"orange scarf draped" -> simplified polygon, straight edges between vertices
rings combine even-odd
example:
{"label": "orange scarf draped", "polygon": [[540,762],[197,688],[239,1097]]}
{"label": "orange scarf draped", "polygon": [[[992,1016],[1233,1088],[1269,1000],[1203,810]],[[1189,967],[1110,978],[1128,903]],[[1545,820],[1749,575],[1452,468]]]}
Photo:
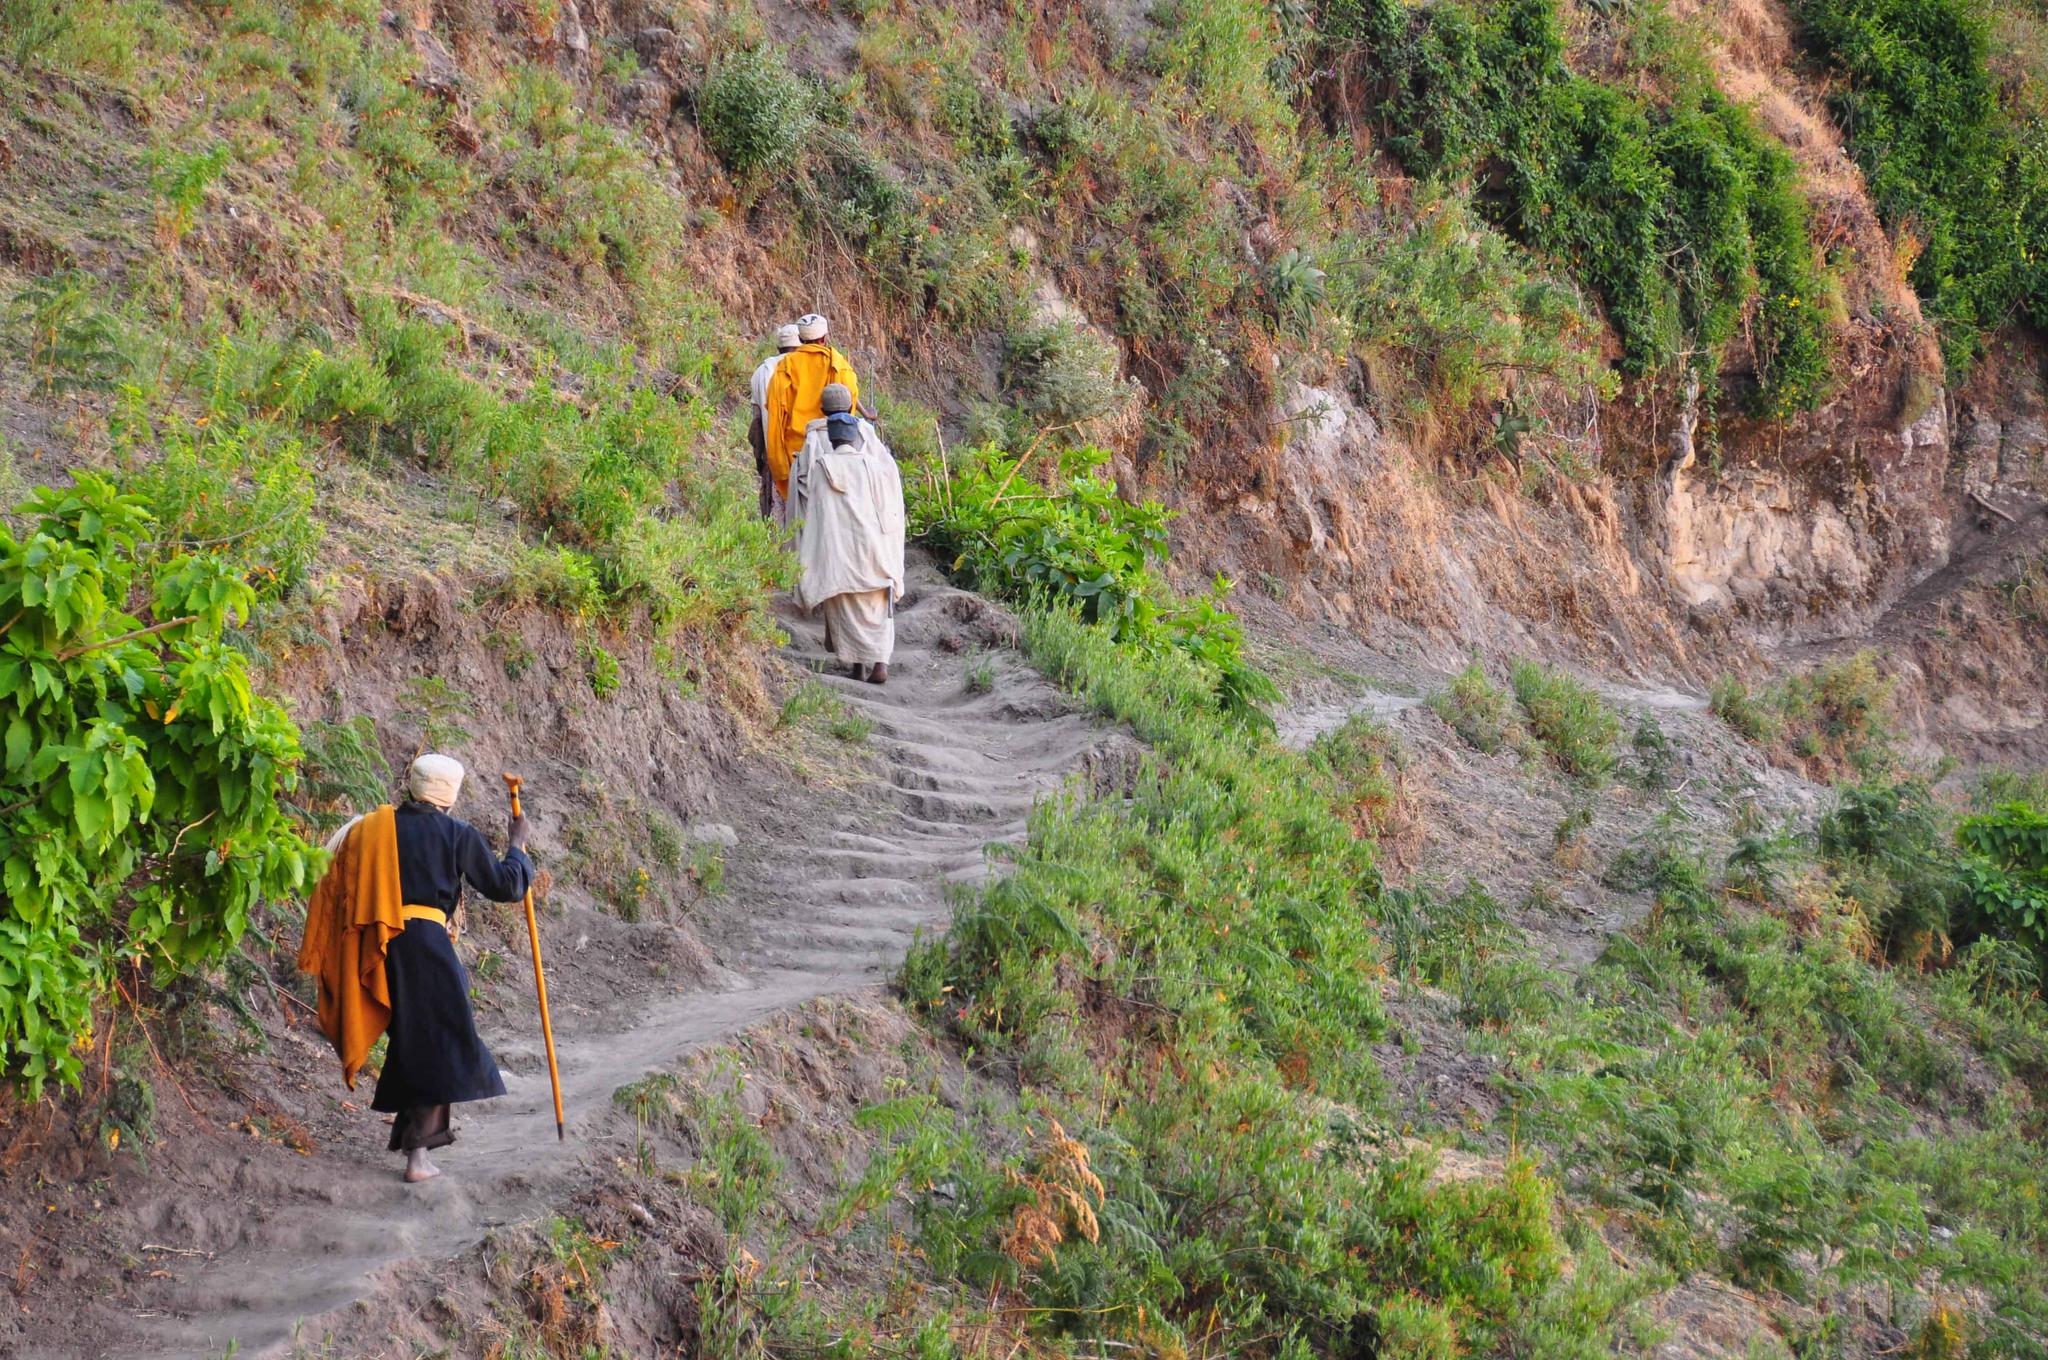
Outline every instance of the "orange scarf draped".
{"label": "orange scarf draped", "polygon": [[300,969],[318,979],[318,1023],[342,1062],[344,1080],[351,1090],[371,1048],[390,1023],[391,1001],[384,969],[388,942],[405,928],[393,805],[384,805],[365,815],[344,837],[309,902],[305,938],[297,960]]}

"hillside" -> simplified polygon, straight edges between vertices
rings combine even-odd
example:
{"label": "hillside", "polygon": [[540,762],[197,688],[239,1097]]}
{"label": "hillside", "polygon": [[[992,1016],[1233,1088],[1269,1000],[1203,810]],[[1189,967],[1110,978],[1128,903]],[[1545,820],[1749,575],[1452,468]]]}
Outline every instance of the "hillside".
{"label": "hillside", "polygon": [[[1,1354],[69,1356],[883,1357],[2024,1356],[2048,1354],[2047,1097],[2048,787],[2048,32],[2035,6],[1962,0],[1044,0],[940,6],[861,0],[0,0],[0,1155]],[[511,1095],[465,1112],[441,1182],[400,1185],[364,1093],[340,1086],[293,961],[321,840],[429,747],[469,763],[461,813],[499,837],[498,770],[525,776],[570,1130],[553,1143],[523,914],[471,900],[458,950]],[[790,605],[791,556],[756,514],[742,393],[776,323],[825,312],[903,468],[918,545],[889,687],[827,675],[817,624]]]}

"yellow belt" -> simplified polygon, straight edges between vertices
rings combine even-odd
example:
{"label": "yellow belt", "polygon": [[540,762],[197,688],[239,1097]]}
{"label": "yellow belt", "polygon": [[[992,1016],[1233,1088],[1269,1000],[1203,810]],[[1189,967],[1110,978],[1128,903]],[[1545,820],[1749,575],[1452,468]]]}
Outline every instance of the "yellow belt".
{"label": "yellow belt", "polygon": [[448,913],[442,909],[428,906],[407,904],[401,907],[401,921],[409,922],[416,919],[426,919],[448,926]]}

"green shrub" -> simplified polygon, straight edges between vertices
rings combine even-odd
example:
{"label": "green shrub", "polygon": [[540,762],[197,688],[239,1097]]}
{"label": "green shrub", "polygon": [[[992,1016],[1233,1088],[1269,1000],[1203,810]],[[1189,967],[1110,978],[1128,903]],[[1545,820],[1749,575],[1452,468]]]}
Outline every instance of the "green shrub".
{"label": "green shrub", "polygon": [[1963,854],[1960,867],[1963,887],[1973,909],[1988,930],[2014,938],[2032,947],[2039,954],[2048,958],[2048,817],[2025,803],[2007,803],[1990,812],[1963,818],[1955,835]]}
{"label": "green shrub", "polygon": [[[1197,669],[1176,653],[1146,654],[1063,608],[1026,611],[1025,650],[1042,668],[1155,747],[1129,798],[1041,803],[1014,866],[960,908],[944,945],[916,950],[903,985],[981,1054],[1014,1067],[1047,1113],[1060,1119],[1104,1188],[1093,1213],[1100,1234],[1067,1238],[1048,1259],[1014,1266],[1020,1325],[1049,1340],[1099,1338],[1154,1350],[1206,1336],[1218,1354],[1290,1357],[1351,1352],[1363,1336],[1435,1337],[1439,1353],[1567,1355],[1608,1344],[1620,1299],[1590,1260],[1568,1269],[1552,1187],[1530,1167],[1463,1184],[1431,1176],[1431,1156],[1389,1146],[1350,1111],[1372,1108],[1378,1067],[1366,1057],[1385,1024],[1378,977],[1385,950],[1371,919],[1388,911],[1369,845],[1346,820],[1349,740],[1309,759],[1222,720]],[[923,1241],[933,1268],[974,1283],[989,1241],[973,1236],[1013,1177],[954,1175],[945,1197],[916,1201],[919,1221],[947,1227],[946,1242]],[[1098,1046],[1107,1021],[1119,1036],[1112,1050]]]}
{"label": "green shrub", "polygon": [[111,388],[125,366],[115,322],[97,302],[98,280],[86,270],[71,269],[27,281],[13,297],[10,317],[29,364],[43,390],[53,395]]}
{"label": "green shrub", "polygon": [[1479,662],[1475,660],[1450,681],[1449,687],[1430,696],[1429,707],[1473,748],[1487,754],[1495,754],[1513,744],[1520,727],[1511,708],[1509,694],[1490,680]]}
{"label": "green shrub", "polygon": [[1773,745],[1784,730],[1784,715],[1769,699],[1756,697],[1741,679],[1732,675],[1723,675],[1715,681],[1710,690],[1710,710],[1745,738],[1758,745]]}
{"label": "green shrub", "polygon": [[815,97],[810,88],[790,69],[782,53],[770,46],[761,45],[734,50],[713,63],[698,97],[698,119],[707,144],[733,175],[748,179],[788,167],[808,140],[816,121]]}
{"label": "green shrub", "polygon": [[1943,343],[1953,367],[1966,367],[1988,334],[2018,316],[2048,326],[2048,180],[2048,143],[2040,111],[2002,103],[2000,84],[1991,70],[1991,10],[1967,0],[1796,0],[1791,7],[1806,40],[1836,75],[1832,102],[1881,215],[1905,243],[1911,281],[1943,328]]}
{"label": "green shrub", "polygon": [[1277,687],[1244,656],[1241,626],[1222,604],[1229,587],[1220,577],[1205,596],[1179,599],[1158,571],[1166,556],[1168,511],[1154,501],[1133,504],[1119,496],[1114,481],[1098,472],[1110,459],[1104,450],[1086,447],[1061,451],[1041,483],[1024,474],[1026,459],[986,447],[953,456],[949,476],[928,464],[907,481],[910,524],[980,590],[1018,601],[1063,604],[1120,640],[1147,652],[1175,648],[1196,662],[1207,677],[1215,704],[1239,722],[1270,723],[1260,706],[1278,697]]}
{"label": "green shrub", "polygon": [[317,855],[292,829],[280,801],[296,786],[300,750],[295,727],[277,703],[254,696],[242,655],[221,642],[223,627],[246,616],[254,595],[219,558],[202,555],[141,556],[154,527],[147,505],[87,471],[68,490],[43,489],[16,511],[33,523],[21,537],[0,526],[0,693],[8,696],[0,779],[0,882],[12,908],[0,925],[0,1071],[38,1093],[48,1080],[76,1083],[94,1008],[130,958],[164,979],[221,956],[239,941],[257,904],[306,887]]}
{"label": "green shrub", "polygon": [[603,590],[595,563],[586,555],[571,548],[522,546],[497,591],[500,599],[511,605],[539,604],[575,619],[598,611],[604,600]]}
{"label": "green shrub", "polygon": [[1378,80],[1389,147],[1418,176],[1470,177],[1499,187],[1487,199],[1501,224],[1539,252],[1567,260],[1599,294],[1621,342],[1623,371],[1638,374],[1660,370],[1692,354],[1710,379],[1747,313],[1757,361],[1751,407],[1766,415],[1813,407],[1828,386],[1826,329],[1818,302],[1824,293],[1790,156],[1705,78],[1677,82],[1662,100],[1652,100],[1570,70],[1563,24],[1553,0],[1520,0],[1487,8],[1456,2],[1414,7],[1401,0],[1340,0],[1324,6],[1323,40],[1338,60],[1363,63]]}
{"label": "green shrub", "polygon": [[1352,323],[1357,344],[1376,361],[1376,371],[1401,378],[1385,384],[1397,414],[1413,417],[1457,413],[1478,402],[1504,399],[1520,381],[1548,379],[1566,386],[1582,386],[1602,375],[1597,322],[1588,316],[1575,291],[1545,276],[1508,239],[1482,221],[1467,199],[1446,192],[1429,192],[1413,213],[1358,241],[1343,241],[1332,248],[1327,289],[1331,307]]}
{"label": "green shrub", "polygon": [[203,202],[206,189],[224,172],[231,154],[229,146],[222,142],[205,151],[166,154],[158,159],[152,179],[152,189],[160,200],[158,212],[160,225],[174,243],[189,233],[196,212]]}
{"label": "green shrub", "polygon": [[323,831],[331,830],[351,817],[390,800],[393,784],[391,768],[383,755],[374,718],[367,714],[360,714],[339,722],[314,722],[301,730],[304,753],[297,810],[308,823]]}
{"label": "green shrub", "polygon": [[1014,401],[1040,426],[1075,426],[1116,413],[1131,402],[1135,394],[1118,376],[1119,353],[1116,347],[1085,328],[1064,320],[1015,330],[1005,337],[1005,379]]}
{"label": "green shrub", "polygon": [[1587,685],[1561,670],[1521,658],[1512,667],[1511,682],[1517,698],[1528,717],[1532,732],[1560,769],[1597,783],[1611,773],[1618,761],[1616,746],[1622,732],[1619,718]]}
{"label": "green shrub", "polygon": [[1870,779],[1840,789],[1835,806],[1819,819],[1816,837],[1818,848],[1856,899],[1890,956],[1915,961],[1941,951],[1942,943],[1952,937],[1966,888],[1955,861],[1947,816],[1924,781]]}
{"label": "green shrub", "polygon": [[1784,677],[1757,694],[1734,676],[1724,676],[1711,687],[1710,709],[1751,742],[1804,762],[1817,776],[1834,777],[1853,771],[1867,773],[1884,766],[1891,759],[1892,741],[1889,723],[1892,680],[1881,672],[1875,653],[1867,651]]}
{"label": "green shrub", "polygon": [[615,655],[595,640],[587,639],[578,645],[587,678],[594,696],[601,700],[608,698],[616,691],[621,681],[621,670]]}
{"label": "green shrub", "polygon": [[[324,535],[314,515],[315,483],[300,442],[270,438],[259,429],[227,425],[197,426],[182,421],[153,431],[162,452],[124,476],[123,484],[151,504],[159,529],[159,551],[209,548],[235,564],[263,599],[281,596],[303,585]],[[122,445],[144,432],[132,428],[123,431]]]}

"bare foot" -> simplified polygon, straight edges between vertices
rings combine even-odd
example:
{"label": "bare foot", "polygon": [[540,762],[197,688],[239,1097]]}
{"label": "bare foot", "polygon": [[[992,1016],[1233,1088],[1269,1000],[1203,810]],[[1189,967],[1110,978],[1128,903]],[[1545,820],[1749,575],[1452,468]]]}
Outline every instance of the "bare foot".
{"label": "bare foot", "polygon": [[869,683],[877,685],[884,685],[888,678],[888,668],[887,663],[876,663],[871,668],[867,678]]}
{"label": "bare foot", "polygon": [[864,667],[862,663],[851,663],[847,666],[846,673],[850,678],[857,680],[863,679]]}
{"label": "bare foot", "polygon": [[407,1164],[403,1174],[403,1180],[407,1183],[419,1183],[440,1175],[440,1169],[430,1162],[424,1150],[418,1150],[409,1154]]}

